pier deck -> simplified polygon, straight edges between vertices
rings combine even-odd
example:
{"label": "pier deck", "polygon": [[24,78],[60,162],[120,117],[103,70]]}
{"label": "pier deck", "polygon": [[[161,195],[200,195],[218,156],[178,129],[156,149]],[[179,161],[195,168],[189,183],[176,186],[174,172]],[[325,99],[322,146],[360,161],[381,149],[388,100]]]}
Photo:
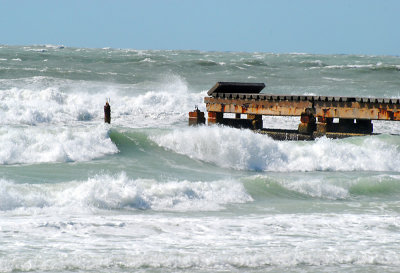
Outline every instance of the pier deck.
{"label": "pier deck", "polygon": [[[262,116],[299,116],[301,122],[296,133],[316,137],[324,135],[346,136],[372,134],[373,130],[372,120],[383,120],[400,121],[400,98],[383,98],[319,96],[281,95],[261,94],[261,90],[266,86],[262,83],[249,83],[219,82],[208,91],[209,97],[204,98],[208,115],[208,124],[218,123],[236,127],[263,130]],[[223,113],[234,113],[236,118],[225,118]],[[333,123],[334,119],[339,119],[339,123]],[[242,114],[247,114],[246,118],[242,119]]]}
{"label": "pier deck", "polygon": [[375,120],[400,120],[400,99],[344,97],[314,96],[278,95],[256,94],[230,93],[214,93],[212,97],[205,97],[204,101],[207,107],[207,111],[216,112],[281,116],[300,116],[308,109],[313,109],[315,117],[332,118],[362,119]]}

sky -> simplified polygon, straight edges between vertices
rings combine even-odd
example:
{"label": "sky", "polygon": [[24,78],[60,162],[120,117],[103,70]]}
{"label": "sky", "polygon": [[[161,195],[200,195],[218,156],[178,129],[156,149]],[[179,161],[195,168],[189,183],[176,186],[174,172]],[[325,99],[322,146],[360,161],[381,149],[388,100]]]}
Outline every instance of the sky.
{"label": "sky", "polygon": [[238,0],[69,0],[61,1],[53,0],[0,0],[0,45],[39,45],[50,44],[74,47],[101,48],[107,47],[137,49],[224,51],[288,53],[341,54],[400,55],[400,29],[399,24],[400,0]]}

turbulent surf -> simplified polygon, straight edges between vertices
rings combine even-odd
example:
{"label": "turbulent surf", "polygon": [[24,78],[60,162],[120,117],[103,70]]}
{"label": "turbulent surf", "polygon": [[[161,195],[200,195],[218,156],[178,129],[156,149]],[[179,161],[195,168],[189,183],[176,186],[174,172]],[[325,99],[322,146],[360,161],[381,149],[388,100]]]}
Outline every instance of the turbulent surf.
{"label": "turbulent surf", "polygon": [[[18,46],[1,45],[0,53],[0,272],[324,272],[397,272],[400,265],[400,155],[400,124],[396,122],[374,122],[374,131],[380,135],[333,140],[322,137],[314,141],[277,141],[250,131],[218,126],[187,127],[188,113],[197,106],[203,111],[206,92],[218,81],[265,82],[264,93],[281,94],[398,98],[400,94],[400,57],[389,56],[288,54],[220,52],[72,48],[52,45]],[[268,127],[296,129],[298,118],[269,117],[263,120]],[[103,105],[110,100],[112,124],[104,124]]]}

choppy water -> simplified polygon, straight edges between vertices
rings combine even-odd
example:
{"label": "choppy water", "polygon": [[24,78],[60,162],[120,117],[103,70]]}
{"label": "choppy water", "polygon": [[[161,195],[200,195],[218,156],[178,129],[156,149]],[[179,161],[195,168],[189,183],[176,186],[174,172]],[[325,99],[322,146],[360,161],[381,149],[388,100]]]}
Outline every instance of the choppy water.
{"label": "choppy water", "polygon": [[[47,45],[19,47],[0,46],[0,244],[0,272],[338,272],[398,272],[400,264],[400,135],[400,124],[393,122],[374,122],[374,130],[382,135],[334,140],[323,138],[310,142],[281,142],[248,131],[216,126],[187,127],[188,112],[196,105],[204,111],[203,98],[216,81],[246,81],[267,83],[263,93],[393,97],[400,97],[400,57],[385,56],[284,54],[186,51],[151,51],[71,48]],[[270,117],[263,121],[267,127],[296,128],[299,118]],[[106,98],[111,98],[112,125],[103,125],[103,108]]]}

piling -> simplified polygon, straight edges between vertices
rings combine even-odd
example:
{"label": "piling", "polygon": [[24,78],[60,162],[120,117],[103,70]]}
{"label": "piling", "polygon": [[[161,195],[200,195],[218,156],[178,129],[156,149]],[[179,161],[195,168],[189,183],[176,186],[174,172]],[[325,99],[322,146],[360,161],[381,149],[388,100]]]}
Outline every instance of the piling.
{"label": "piling", "polygon": [[223,113],[219,112],[217,112],[209,111],[208,114],[208,123],[209,125],[213,124],[222,123],[223,121]]}
{"label": "piling", "polygon": [[104,107],[104,122],[110,124],[111,122],[111,108],[108,102],[109,101],[107,101]]}
{"label": "piling", "polygon": [[189,113],[189,126],[199,125],[201,124],[205,124],[205,121],[204,112],[201,112],[196,106],[194,111],[190,112]]}
{"label": "piling", "polygon": [[308,108],[301,114],[300,119],[301,122],[298,127],[298,132],[302,134],[311,134],[315,131],[317,127],[316,124],[316,119],[314,115],[315,111],[313,111],[313,109]]}

